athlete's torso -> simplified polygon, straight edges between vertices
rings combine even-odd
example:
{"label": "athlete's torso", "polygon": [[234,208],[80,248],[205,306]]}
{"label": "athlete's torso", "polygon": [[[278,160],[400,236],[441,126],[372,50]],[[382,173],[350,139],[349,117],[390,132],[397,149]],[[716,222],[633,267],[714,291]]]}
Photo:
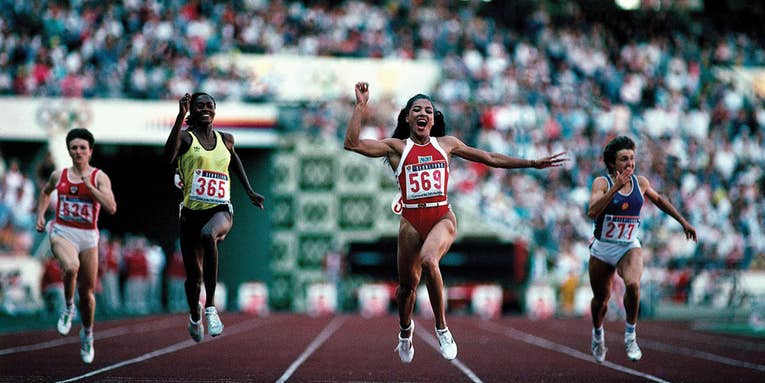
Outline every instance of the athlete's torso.
{"label": "athlete's torso", "polygon": [[221,204],[230,203],[230,179],[228,170],[231,156],[223,141],[222,136],[219,132],[214,131],[216,140],[214,148],[210,150],[205,149],[193,133],[189,131],[192,141],[188,150],[180,156],[178,164],[179,174],[183,184],[183,206],[192,210],[202,210],[211,208]]}
{"label": "athlete's torso", "polygon": [[[595,238],[601,241],[620,243],[627,243],[633,241],[637,236],[640,223],[640,213],[644,200],[638,181],[637,176],[632,175],[631,179],[632,187],[630,193],[624,194],[619,191],[614,195],[604,211],[596,218],[594,234]],[[604,177],[608,183],[609,188],[613,186],[613,182],[608,174]]]}
{"label": "athlete's torso", "polygon": [[415,144],[411,139],[407,139],[399,164],[395,172],[402,195],[403,204],[417,204],[447,201],[449,169],[448,159],[445,152],[438,143],[437,138],[431,137],[429,143],[423,145]]}
{"label": "athlete's torso", "polygon": [[[97,220],[100,209],[100,204],[88,189],[83,181],[78,182],[74,182],[69,179],[69,168],[64,168],[56,187],[58,198],[56,209],[55,223],[67,226],[83,229],[97,229]],[[91,184],[96,185],[96,178],[99,170],[94,168],[89,176]]]}

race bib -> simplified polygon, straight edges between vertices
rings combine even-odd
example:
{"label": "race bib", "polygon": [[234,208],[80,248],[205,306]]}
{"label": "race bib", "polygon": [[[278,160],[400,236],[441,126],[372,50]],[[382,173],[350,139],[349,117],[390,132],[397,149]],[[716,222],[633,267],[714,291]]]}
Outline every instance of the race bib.
{"label": "race bib", "polygon": [[230,199],[230,195],[229,178],[227,174],[208,170],[196,169],[193,173],[192,187],[190,191],[190,200],[218,204],[228,203]]}
{"label": "race bib", "polygon": [[446,166],[446,161],[434,161],[430,162],[406,165],[404,169],[406,182],[406,200],[412,200],[437,196],[445,196]]}
{"label": "race bib", "polygon": [[76,197],[62,196],[59,200],[58,218],[64,221],[73,222],[90,223],[94,223],[94,203],[90,200],[84,200]]}
{"label": "race bib", "polygon": [[631,242],[637,234],[637,230],[640,224],[640,220],[638,216],[605,215],[600,238],[603,241],[625,243]]}

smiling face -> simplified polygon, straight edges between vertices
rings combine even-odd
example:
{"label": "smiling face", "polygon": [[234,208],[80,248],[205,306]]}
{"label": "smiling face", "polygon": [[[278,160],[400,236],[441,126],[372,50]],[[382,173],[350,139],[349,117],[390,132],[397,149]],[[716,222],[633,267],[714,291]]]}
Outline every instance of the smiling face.
{"label": "smiling face", "polygon": [[83,165],[88,164],[93,153],[92,148],[87,140],[79,138],[75,138],[68,142],[67,146],[69,154],[72,160],[73,164],[78,165]]}
{"label": "smiling face", "polygon": [[202,124],[211,124],[215,116],[215,103],[213,99],[209,95],[203,94],[192,100],[190,113],[194,118],[198,122]]}
{"label": "smiling face", "polygon": [[423,138],[429,136],[434,123],[434,108],[432,104],[428,99],[420,98],[413,102],[405,121],[409,124],[412,136]]}

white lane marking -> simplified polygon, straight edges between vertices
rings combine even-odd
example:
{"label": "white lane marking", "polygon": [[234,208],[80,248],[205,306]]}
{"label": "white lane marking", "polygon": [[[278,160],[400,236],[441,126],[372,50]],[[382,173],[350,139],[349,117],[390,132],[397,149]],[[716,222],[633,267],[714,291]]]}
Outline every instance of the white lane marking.
{"label": "white lane marking", "polygon": [[670,353],[684,355],[707,360],[738,367],[748,368],[759,371],[765,371],[765,365],[747,362],[710,353],[680,346],[670,345],[655,341],[642,339],[638,342],[642,347]]}
{"label": "white lane marking", "polygon": [[336,331],[340,328],[347,317],[336,317],[330,322],[308,346],[304,351],[288,368],[277,381],[277,383],[281,383],[286,382],[302,363],[314,352]]}
{"label": "white lane marking", "polygon": [[[529,344],[568,355],[572,357],[594,363],[596,362],[591,355],[578,351],[567,346],[556,343],[513,328],[499,325],[494,323],[486,322],[481,322],[479,327],[491,332],[504,335],[510,338],[522,341]],[[662,383],[670,383],[670,382],[650,374],[645,373],[622,366],[605,360],[601,365],[622,372],[632,375],[648,379],[655,382]]]}
{"label": "white lane marking", "polygon": [[[145,322],[142,324],[134,324],[112,328],[102,331],[95,330],[95,340],[105,339],[124,335],[132,333],[141,332],[154,331],[174,327],[180,322],[174,317],[173,319],[166,319],[155,323],[149,322]],[[53,340],[26,345],[10,347],[11,348],[0,349],[0,355],[7,355],[16,353],[40,350],[80,342],[79,336],[69,336],[58,338]]]}
{"label": "white lane marking", "polygon": [[[65,383],[79,380],[90,377],[125,366],[137,363],[197,345],[197,343],[191,339],[173,344],[169,346],[141,355],[137,357],[120,362],[77,376],[64,380],[58,381],[58,383]],[[259,327],[268,324],[274,323],[276,321],[262,322],[262,318],[256,318],[227,327],[227,331],[213,339],[215,340],[220,339]]]}
{"label": "white lane marking", "polygon": [[[440,354],[440,347],[438,342],[434,335],[430,334],[428,331],[419,327],[414,330],[418,335],[421,338],[433,348]],[[483,383],[483,381],[469,368],[457,358],[453,359],[450,362],[466,375],[472,382],[477,383]]]}

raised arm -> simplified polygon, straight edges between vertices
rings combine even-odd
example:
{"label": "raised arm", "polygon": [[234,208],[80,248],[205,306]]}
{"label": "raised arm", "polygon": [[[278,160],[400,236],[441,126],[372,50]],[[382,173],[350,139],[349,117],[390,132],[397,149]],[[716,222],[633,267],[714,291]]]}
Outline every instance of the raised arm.
{"label": "raised arm", "polygon": [[361,124],[367,113],[367,103],[369,99],[369,87],[367,82],[358,82],[355,86],[356,103],[348,125],[344,142],[344,149],[353,151],[369,157],[382,157],[391,155],[394,151],[392,146],[385,140],[378,140],[360,139]]}
{"label": "raised arm", "polygon": [[638,176],[640,186],[643,191],[645,196],[655,204],[659,209],[668,214],[681,224],[687,239],[695,241],[697,240],[696,230],[678,211],[669,201],[652,188],[648,179],[643,176]]}
{"label": "raised arm", "polygon": [[221,133],[221,135],[227,148],[231,154],[231,161],[229,164],[229,170],[236,174],[243,186],[251,202],[255,205],[262,209],[264,208],[264,202],[265,198],[261,195],[253,190],[250,184],[241,160],[234,148],[234,139],[233,135],[226,133]]}
{"label": "raised arm", "polygon": [[186,93],[179,101],[179,111],[174,124],[164,146],[164,154],[169,164],[174,164],[178,157],[178,155],[188,149],[191,141],[188,132],[182,131],[181,129],[184,119],[190,108],[190,94]]}
{"label": "raised arm", "polygon": [[61,174],[61,171],[56,170],[51,174],[48,181],[42,186],[38,197],[37,206],[37,213],[36,230],[41,233],[45,228],[45,214],[49,205],[50,195],[55,188]]}
{"label": "raised arm", "polygon": [[82,180],[94,197],[109,214],[115,214],[117,207],[115,198],[113,193],[110,179],[107,174],[100,170],[96,176],[96,185],[91,184],[89,181],[89,177],[82,177]]}
{"label": "raised arm", "polygon": [[439,142],[450,148],[450,153],[467,160],[484,164],[491,167],[512,169],[515,168],[531,168],[542,169],[550,167],[557,167],[562,166],[565,161],[569,160],[564,156],[566,152],[561,152],[553,155],[534,160],[523,159],[509,156],[500,153],[488,152],[467,145],[457,138],[452,136],[447,136],[439,138]]}

